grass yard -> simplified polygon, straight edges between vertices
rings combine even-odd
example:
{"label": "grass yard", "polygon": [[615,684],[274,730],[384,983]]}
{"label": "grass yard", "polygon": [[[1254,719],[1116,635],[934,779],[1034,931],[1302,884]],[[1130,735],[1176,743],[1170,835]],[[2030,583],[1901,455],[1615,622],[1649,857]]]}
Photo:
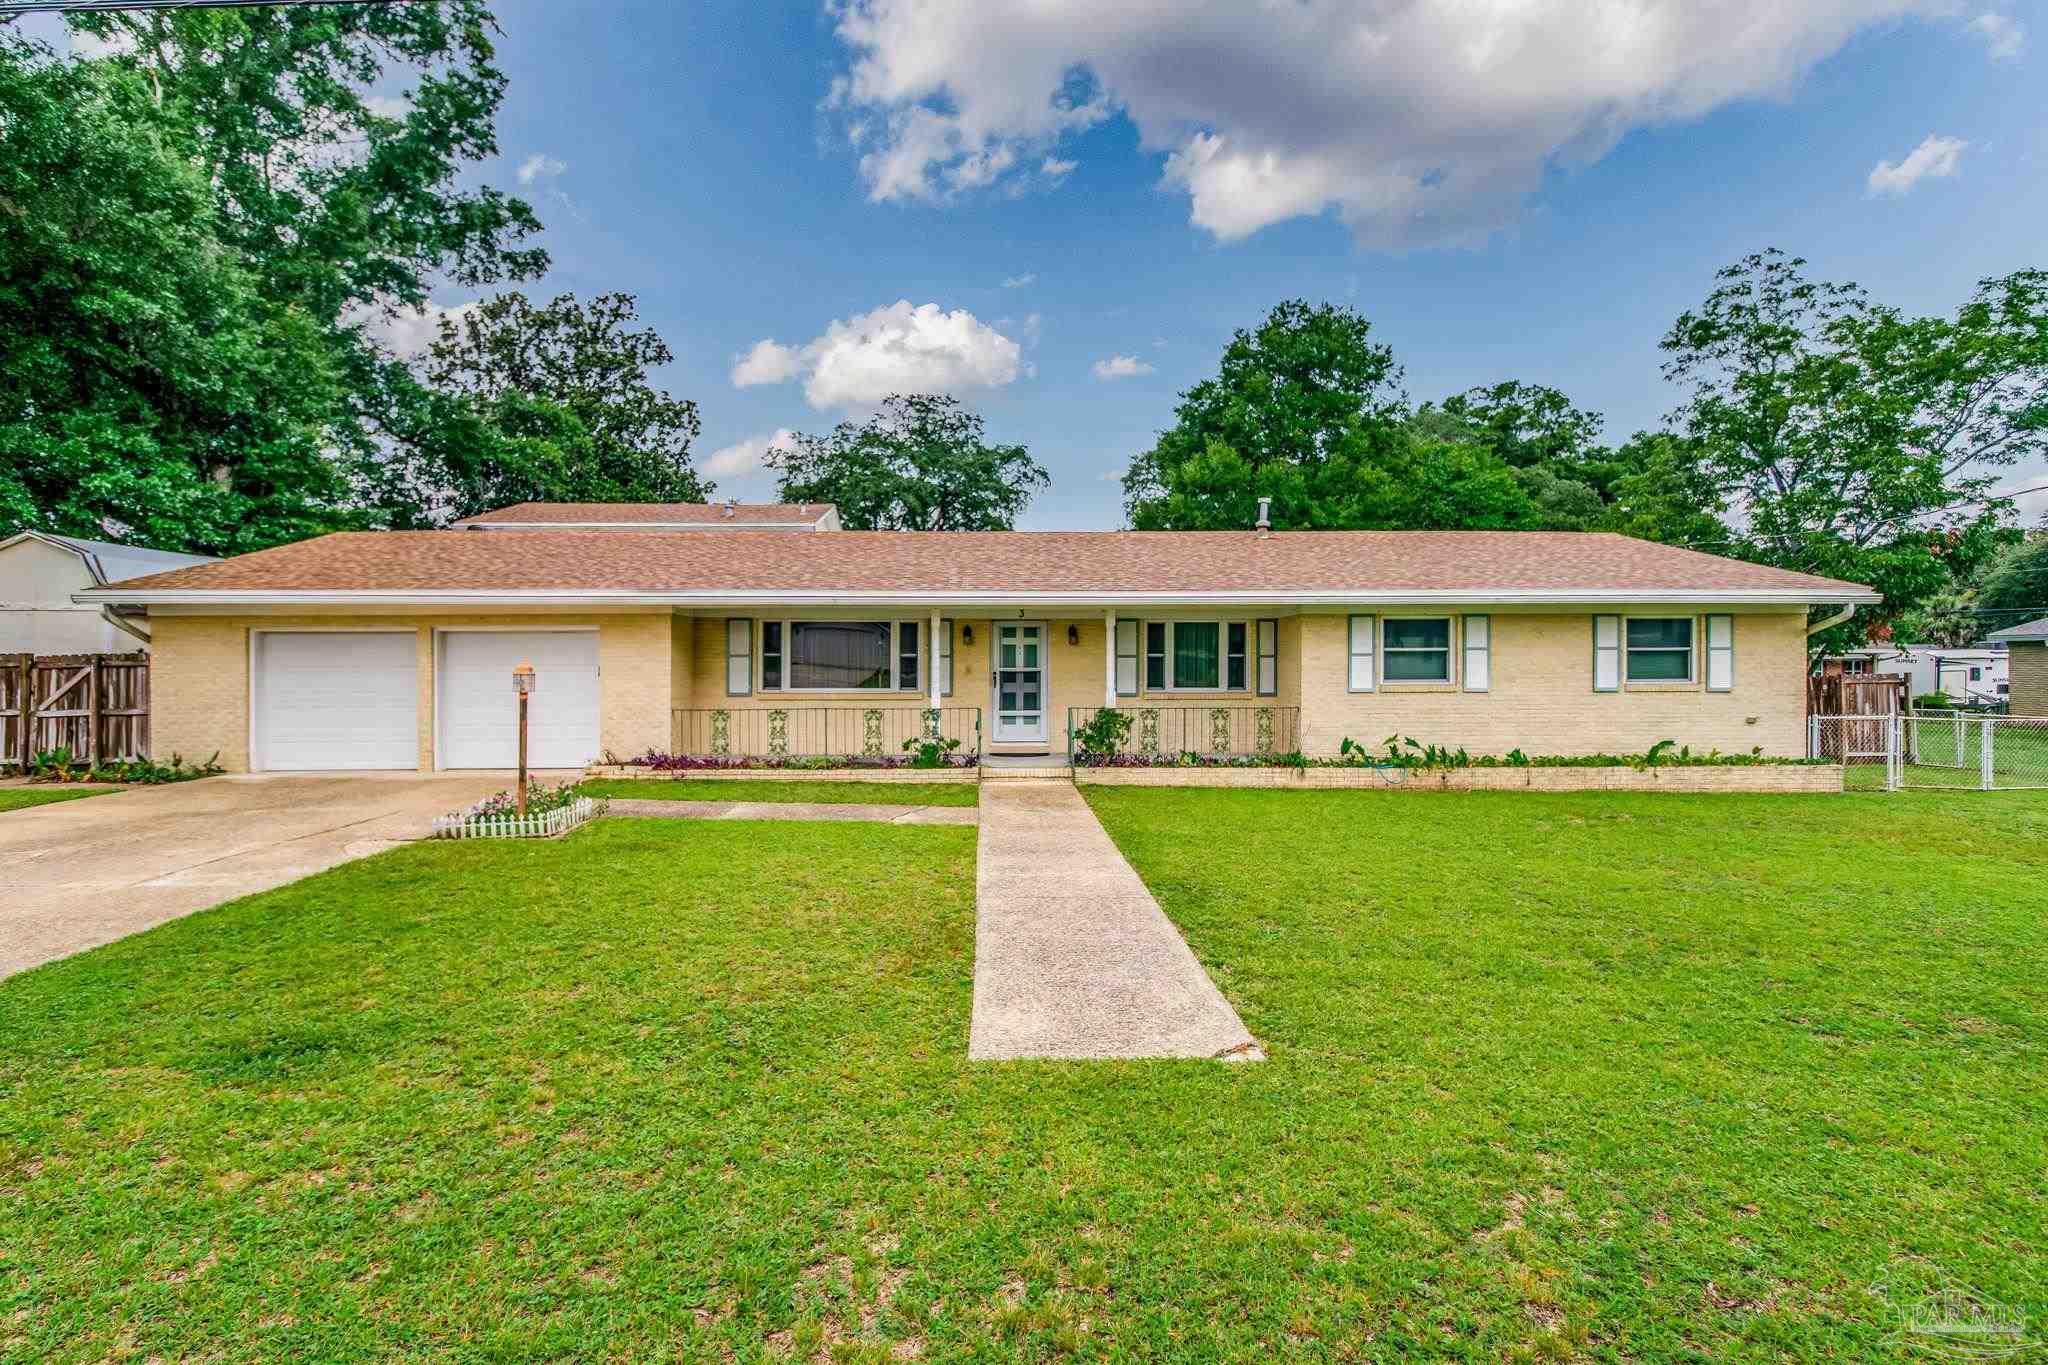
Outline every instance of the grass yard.
{"label": "grass yard", "polygon": [[120,788],[108,787],[79,787],[52,784],[0,788],[0,813],[54,803],[106,794]]}
{"label": "grass yard", "polygon": [[975,806],[978,802],[978,787],[971,783],[820,781],[762,779],[591,779],[581,784],[581,789],[594,796],[695,801],[720,801],[957,806]]}
{"label": "grass yard", "polygon": [[10,1359],[742,1359],[1356,1358],[1897,1359],[1891,1310],[1874,1290],[1953,1278],[2048,1323],[2041,1143],[2048,1126],[2048,799],[1921,796],[1816,798],[1094,789],[1089,798],[1273,1056],[1267,1063],[965,1064],[973,962],[972,829],[608,820],[559,842],[412,845],[0,983],[0,1354]]}

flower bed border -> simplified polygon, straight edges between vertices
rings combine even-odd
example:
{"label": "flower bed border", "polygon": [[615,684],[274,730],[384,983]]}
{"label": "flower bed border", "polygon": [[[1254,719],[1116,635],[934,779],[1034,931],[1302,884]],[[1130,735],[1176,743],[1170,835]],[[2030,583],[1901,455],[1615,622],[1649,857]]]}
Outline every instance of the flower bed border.
{"label": "flower bed border", "polygon": [[604,815],[608,809],[608,799],[578,796],[572,804],[547,812],[525,816],[477,817],[466,811],[451,812],[434,820],[431,837],[437,839],[518,838],[550,838],[564,835]]}
{"label": "flower bed border", "polygon": [[1486,767],[1431,769],[1372,766],[1342,767],[1076,767],[1073,774],[1076,785],[1171,787],[1231,787],[1279,789],[1382,789],[1392,791],[1464,791],[1471,790],[1837,793],[1844,791],[1844,767],[1835,764],[1711,765],[1698,764],[1645,767]]}

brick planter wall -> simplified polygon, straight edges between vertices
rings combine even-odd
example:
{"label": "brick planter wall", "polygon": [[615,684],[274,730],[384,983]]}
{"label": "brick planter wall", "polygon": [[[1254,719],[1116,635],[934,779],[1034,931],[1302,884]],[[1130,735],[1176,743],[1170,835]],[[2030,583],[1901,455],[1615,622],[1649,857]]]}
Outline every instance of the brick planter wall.
{"label": "brick planter wall", "polygon": [[1076,768],[1076,784],[1110,786],[1311,789],[1364,789],[1398,791],[1455,791],[1472,790],[1841,793],[1844,769],[1838,765],[1790,765],[1750,767],[1477,768],[1389,773],[1371,768]]}
{"label": "brick planter wall", "polygon": [[765,780],[830,783],[837,782],[899,782],[953,784],[972,784],[980,779],[976,768],[917,769],[899,768],[794,769],[780,768],[735,768],[672,770],[664,771],[629,765],[592,764],[586,770],[586,777],[649,780]]}

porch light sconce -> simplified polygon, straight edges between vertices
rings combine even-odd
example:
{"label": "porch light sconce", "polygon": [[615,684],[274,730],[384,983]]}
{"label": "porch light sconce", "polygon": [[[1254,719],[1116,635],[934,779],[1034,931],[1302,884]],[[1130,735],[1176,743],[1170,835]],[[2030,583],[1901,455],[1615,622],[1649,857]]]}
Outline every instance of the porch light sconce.
{"label": "porch light sconce", "polygon": [[1075,624],[1070,624],[1067,629],[1067,635],[1069,646],[1078,646],[1080,642],[1079,637],[1078,628]]}
{"label": "porch light sconce", "polygon": [[962,630],[962,637],[963,643],[972,646],[974,639],[973,631],[971,625],[963,625]]}

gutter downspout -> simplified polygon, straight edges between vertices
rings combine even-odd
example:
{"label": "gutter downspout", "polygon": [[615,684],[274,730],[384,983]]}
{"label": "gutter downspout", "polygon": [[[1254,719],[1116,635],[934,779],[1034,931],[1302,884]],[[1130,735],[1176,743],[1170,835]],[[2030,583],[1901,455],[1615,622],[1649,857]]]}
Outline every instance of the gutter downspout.
{"label": "gutter downspout", "polygon": [[1838,611],[1807,628],[1806,636],[1810,639],[1817,634],[1844,622],[1854,615],[1856,608],[1852,603],[1840,607]]}
{"label": "gutter downspout", "polygon": [[138,640],[146,647],[151,643],[151,635],[129,620],[118,615],[115,608],[110,604],[101,606],[101,615],[105,621]]}

